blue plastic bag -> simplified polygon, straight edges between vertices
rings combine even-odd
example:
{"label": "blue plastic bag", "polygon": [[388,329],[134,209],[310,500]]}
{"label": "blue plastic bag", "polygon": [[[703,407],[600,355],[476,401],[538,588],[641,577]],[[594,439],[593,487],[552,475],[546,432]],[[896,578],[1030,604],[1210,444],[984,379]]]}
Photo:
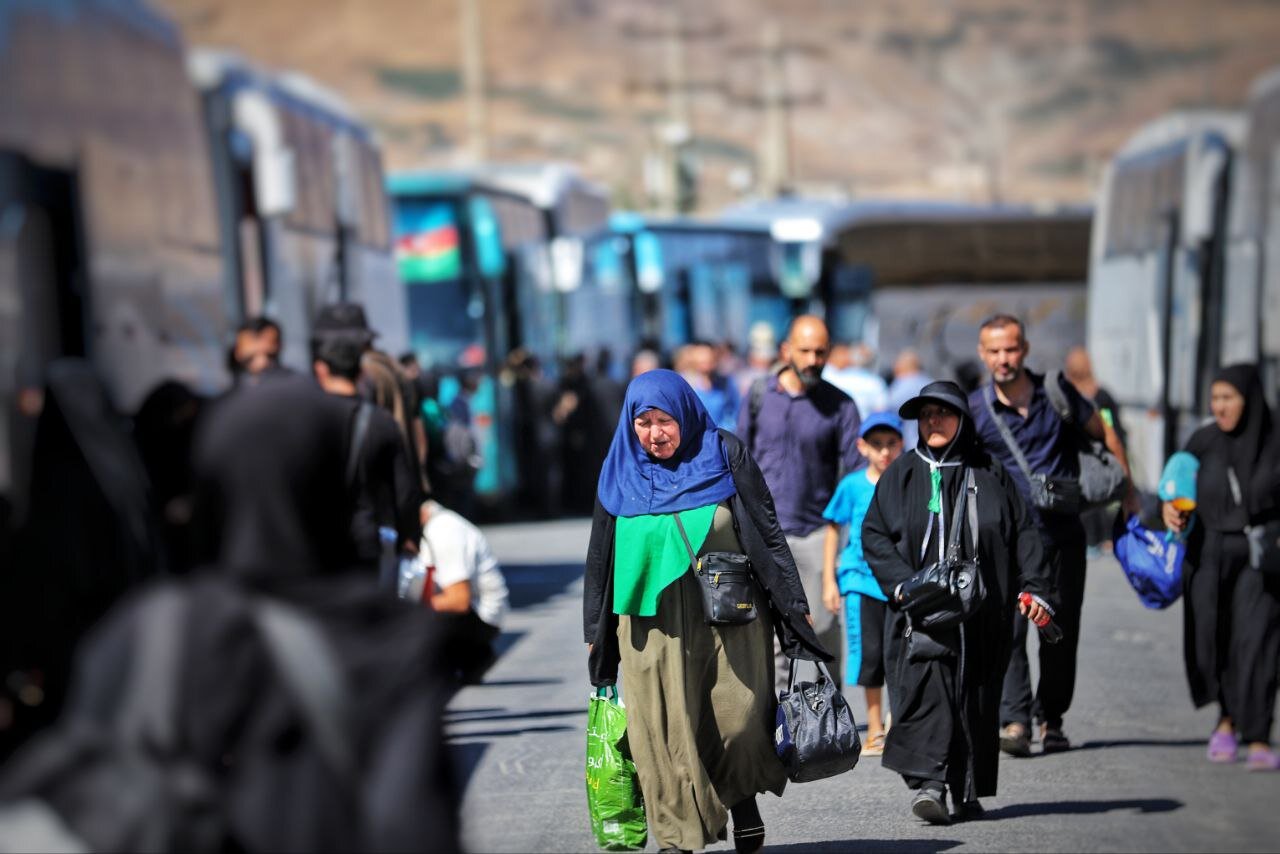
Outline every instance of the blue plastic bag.
{"label": "blue plastic bag", "polygon": [[1182,566],[1187,546],[1184,538],[1166,539],[1164,532],[1156,532],[1143,527],[1136,515],[1128,519],[1124,530],[1114,539],[1114,553],[1130,583],[1145,607],[1152,609],[1164,609],[1177,601],[1182,591]]}

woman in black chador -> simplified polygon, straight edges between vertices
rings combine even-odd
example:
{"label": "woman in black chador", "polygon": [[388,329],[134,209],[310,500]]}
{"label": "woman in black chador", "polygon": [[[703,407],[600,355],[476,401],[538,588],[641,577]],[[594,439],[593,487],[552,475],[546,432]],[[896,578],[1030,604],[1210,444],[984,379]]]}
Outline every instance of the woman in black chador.
{"label": "woman in black chador", "polygon": [[[864,555],[889,600],[890,613],[885,628],[886,672],[894,721],[884,745],[882,765],[901,774],[913,794],[912,813],[933,824],[949,824],[945,788],[950,787],[957,819],[978,818],[983,813],[977,797],[995,795],[998,763],[998,712],[1002,682],[1010,653],[1014,608],[1037,620],[1048,610],[1049,582],[1041,542],[1025,505],[1002,466],[982,450],[963,392],[952,381],[932,382],[899,409],[903,419],[919,419],[918,446],[895,461],[879,481],[862,529]],[[957,627],[932,632],[909,643],[907,614],[901,610],[900,586],[923,567],[938,560],[940,541],[950,536],[952,515],[969,471],[974,475],[978,538],[976,550],[966,518],[960,527],[962,559],[977,556],[987,595],[978,612]],[[1034,596],[1031,605],[1018,605],[1020,591]]]}
{"label": "woman in black chador", "polygon": [[[1197,707],[1218,702],[1221,716],[1207,747],[1210,762],[1236,762],[1240,739],[1248,744],[1247,763],[1250,770],[1280,771],[1280,757],[1269,747],[1277,685],[1277,662],[1280,644],[1280,586],[1253,567],[1246,529],[1258,527],[1280,514],[1280,438],[1275,431],[1255,366],[1241,364],[1223,368],[1212,383],[1210,406],[1215,421],[1192,433],[1185,449],[1201,461],[1196,481],[1198,523],[1190,527],[1184,575],[1184,658],[1193,701]],[[1166,527],[1179,532],[1186,530],[1190,517],[1166,501],[1163,512]]]}

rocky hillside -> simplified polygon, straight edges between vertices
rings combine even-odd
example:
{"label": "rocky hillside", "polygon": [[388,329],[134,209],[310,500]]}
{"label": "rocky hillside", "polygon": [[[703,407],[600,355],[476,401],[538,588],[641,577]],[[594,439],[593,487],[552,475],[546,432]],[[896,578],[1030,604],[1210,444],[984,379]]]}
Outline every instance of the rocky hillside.
{"label": "rocky hillside", "polygon": [[[645,163],[661,146],[673,115],[686,114],[701,209],[713,210],[759,187],[761,143],[779,137],[768,130],[765,92],[772,78],[789,105],[784,130],[792,185],[815,192],[1052,202],[1087,201],[1100,166],[1135,128],[1173,107],[1240,105],[1254,76],[1280,62],[1280,3],[1269,0],[733,0],[477,0],[482,18],[489,158],[499,161],[570,160],[613,190],[616,205],[646,205]],[[459,0],[152,0],[175,17],[190,44],[230,46],[267,65],[299,69],[345,95],[382,135],[391,167],[455,165],[466,161],[466,112],[460,72]],[[763,51],[768,26],[776,27],[775,51]]]}

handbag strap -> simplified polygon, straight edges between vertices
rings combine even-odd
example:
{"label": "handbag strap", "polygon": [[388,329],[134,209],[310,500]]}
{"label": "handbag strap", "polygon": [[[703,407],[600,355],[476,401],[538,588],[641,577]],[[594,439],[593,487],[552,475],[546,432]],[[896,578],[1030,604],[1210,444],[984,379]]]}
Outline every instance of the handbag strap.
{"label": "handbag strap", "polygon": [[[939,557],[954,560],[959,558],[960,544],[961,520],[965,513],[967,492],[976,494],[972,470],[965,469],[966,484],[960,493],[957,505],[954,509],[948,534],[939,545]],[[932,518],[925,534],[921,548],[921,556],[922,560],[926,557],[934,526]],[[976,544],[976,517],[972,517],[970,521],[973,540]],[[945,514],[945,502],[944,500],[943,512],[940,516]],[[941,520],[938,524],[941,537]]]}
{"label": "handbag strap", "polygon": [[967,516],[975,560],[978,554],[978,530],[977,489],[975,476],[973,470],[968,470],[964,490],[967,495]]}
{"label": "handbag strap", "polygon": [[[789,658],[788,693],[793,693],[795,688],[796,680],[796,667],[798,659],[794,658]],[[815,663],[821,675],[834,685],[836,684],[828,668],[822,660],[814,660]],[[839,685],[835,686],[839,691]]]}
{"label": "handbag strap", "polygon": [[985,387],[981,396],[985,406],[1006,445],[1009,449],[1024,476],[1030,481],[1032,474],[1028,461],[1008,426],[998,414],[991,399],[995,396],[994,385]]}
{"label": "handbag strap", "polygon": [[700,572],[700,566],[679,516],[678,512],[672,514],[675,520],[678,531],[689,555],[690,560],[690,564],[696,574]]}

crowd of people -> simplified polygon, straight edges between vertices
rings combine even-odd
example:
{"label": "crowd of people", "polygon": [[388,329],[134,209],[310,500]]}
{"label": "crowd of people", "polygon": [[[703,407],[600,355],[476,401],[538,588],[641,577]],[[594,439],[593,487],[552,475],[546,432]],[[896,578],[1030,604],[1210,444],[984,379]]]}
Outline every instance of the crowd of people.
{"label": "crowd of people", "polygon": [[[640,353],[598,481],[584,595],[584,633],[593,685],[621,684],[627,698],[629,738],[652,832],[662,851],[691,851],[726,838],[730,822],[737,851],[760,851],[766,834],[754,796],[783,789],[787,780],[767,744],[778,696],[797,661],[828,661],[838,683],[865,691],[867,722],[865,753],[901,775],[910,792],[910,812],[931,825],[983,818],[982,798],[996,794],[999,753],[1029,757],[1037,740],[1044,755],[1072,749],[1065,725],[1075,687],[1088,549],[1104,547],[1114,518],[1143,514],[1144,502],[1132,484],[1116,404],[1092,377],[1086,352],[1072,350],[1063,369],[1040,374],[1026,367],[1031,344],[1019,318],[997,313],[982,324],[975,344],[987,378],[964,386],[926,376],[914,352],[896,356],[891,383],[871,370],[874,354],[863,345],[834,346],[820,317],[796,317],[772,364],[752,374],[715,371],[712,345],[692,344],[667,372],[652,353]],[[1233,763],[1244,740],[1249,770],[1280,769],[1270,743],[1280,651],[1280,614],[1274,578],[1258,571],[1259,531],[1280,516],[1280,445],[1254,368],[1232,365],[1213,383],[1213,422],[1192,436],[1187,449],[1201,460],[1202,525],[1191,526],[1187,511],[1166,502],[1162,515],[1171,537],[1191,530],[1186,577],[1187,674],[1196,706],[1217,702],[1222,716],[1207,748],[1210,761]],[[698,589],[701,561],[724,551],[746,556],[755,580],[754,619],[742,625],[711,622]],[[977,567],[963,616],[930,624],[915,595],[927,574],[963,563]],[[1105,446],[1125,476],[1118,498],[1083,500],[1079,451],[1089,441]],[[1041,628],[1039,680],[1033,686],[1027,656],[1029,625]]]}
{"label": "crowd of people", "polygon": [[[780,342],[758,327],[742,357],[726,345],[696,340],[665,358],[650,348],[633,353],[626,382],[608,352],[568,359],[550,380],[532,353],[509,353],[501,380],[514,391],[520,501],[543,512],[592,515],[583,595],[590,682],[626,689],[629,740],[653,835],[663,850],[694,851],[732,834],[737,851],[759,851],[766,834],[755,796],[787,786],[771,737],[777,700],[797,662],[822,662],[840,685],[863,690],[867,727],[864,752],[904,778],[912,814],[933,825],[983,817],[981,799],[996,794],[998,757],[1067,751],[1089,548],[1104,549],[1116,512],[1186,537],[1186,666],[1193,702],[1221,709],[1206,756],[1261,771],[1280,770],[1270,743],[1280,650],[1280,590],[1259,569],[1259,531],[1280,517],[1280,440],[1253,366],[1225,367],[1212,386],[1212,418],[1185,447],[1200,462],[1196,511],[1167,501],[1153,514],[1130,484],[1118,409],[1076,349],[1060,371],[1032,372],[1025,325],[1000,313],[983,322],[975,344],[987,378],[966,387],[926,375],[915,352],[897,353],[890,376],[879,376],[869,347],[834,343],[822,318],[797,316]],[[472,514],[482,451],[472,425],[480,372],[463,367],[449,402],[412,355],[383,354],[359,304],[325,305],[314,319],[307,374],[280,364],[285,329],[265,317],[242,323],[227,354],[233,387],[210,400],[173,381],[155,388],[129,424],[114,413],[105,389],[84,360],[52,362],[42,397],[30,402],[36,429],[28,500],[20,526],[5,518],[4,689],[0,701],[0,757],[17,756],[62,713],[84,723],[131,710],[126,695],[102,686],[141,665],[133,650],[161,596],[133,594],[162,578],[194,598],[176,655],[189,664],[182,715],[197,767],[242,795],[266,784],[290,789],[298,836],[253,808],[236,817],[223,842],[245,848],[457,847],[456,802],[443,743],[442,705],[459,686],[480,681],[494,660],[509,601],[505,578]],[[327,696],[353,743],[335,750],[328,723],[297,739],[309,703],[290,712],[287,656],[269,642],[279,614],[267,602],[285,606],[293,652],[319,634],[334,673]],[[920,625],[911,595],[920,573],[951,561],[974,564],[982,592],[959,623]],[[710,625],[696,569],[709,556],[730,554],[751,566],[750,617],[735,625]],[[1094,508],[1071,497],[1082,437],[1103,443],[1126,473],[1118,503]],[[385,804],[350,805],[347,776],[379,773],[412,782]],[[1062,640],[1040,643],[1036,684],[1026,655],[1029,626],[1049,623]],[[271,666],[286,672],[280,696],[254,694]],[[255,758],[268,742],[288,761],[264,771]],[[28,793],[0,774],[0,801]]]}

